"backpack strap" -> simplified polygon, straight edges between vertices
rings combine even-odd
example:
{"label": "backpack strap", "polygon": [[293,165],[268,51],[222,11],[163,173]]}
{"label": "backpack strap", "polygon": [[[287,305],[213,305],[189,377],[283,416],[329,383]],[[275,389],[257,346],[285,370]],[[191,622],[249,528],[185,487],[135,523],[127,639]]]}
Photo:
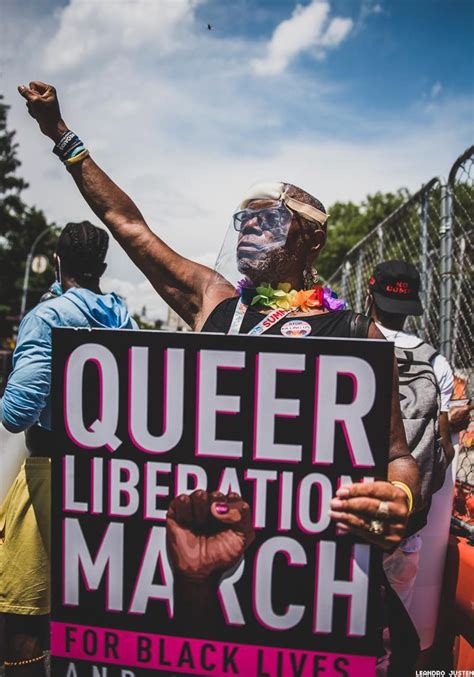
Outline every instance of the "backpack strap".
{"label": "backpack strap", "polygon": [[372,322],[371,318],[359,313],[353,313],[350,322],[350,329],[349,336],[352,338],[367,338],[370,325]]}

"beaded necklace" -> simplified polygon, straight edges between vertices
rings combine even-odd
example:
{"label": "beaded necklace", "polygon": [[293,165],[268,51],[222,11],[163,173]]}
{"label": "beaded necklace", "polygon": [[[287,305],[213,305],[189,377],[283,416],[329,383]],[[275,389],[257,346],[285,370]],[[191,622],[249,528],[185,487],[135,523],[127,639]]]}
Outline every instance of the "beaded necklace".
{"label": "beaded necklace", "polygon": [[289,283],[280,283],[275,289],[269,284],[265,283],[257,287],[253,286],[251,282],[245,279],[238,283],[239,300],[236,307],[228,333],[233,334],[239,333],[245,314],[249,305],[271,308],[272,312],[267,315],[254,327],[247,334],[252,335],[259,335],[268,330],[271,326],[285,317],[291,312],[298,311],[308,313],[315,309],[325,308],[332,311],[345,310],[347,303],[343,300],[338,298],[336,293],[332,291],[330,287],[324,287],[317,285],[308,290],[294,290]]}

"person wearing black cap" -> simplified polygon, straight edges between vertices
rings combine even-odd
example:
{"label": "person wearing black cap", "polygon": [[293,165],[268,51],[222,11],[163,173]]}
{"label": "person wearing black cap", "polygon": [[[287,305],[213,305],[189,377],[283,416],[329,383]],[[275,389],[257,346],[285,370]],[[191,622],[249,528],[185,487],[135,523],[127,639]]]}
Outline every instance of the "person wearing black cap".
{"label": "person wearing black cap", "polygon": [[391,325],[395,323],[398,329],[402,330],[405,320],[408,315],[420,316],[424,313],[419,295],[421,283],[419,273],[413,264],[404,261],[390,260],[377,265],[372,276],[369,281],[369,294],[375,299],[377,311],[389,314],[388,320]]}
{"label": "person wearing black cap", "polygon": [[432,495],[442,486],[447,465],[451,462],[454,452],[449,433],[448,409],[454,383],[452,371],[446,359],[431,346],[415,335],[402,331],[408,315],[420,316],[423,312],[420,296],[420,277],[415,265],[404,261],[390,260],[377,265],[369,281],[366,303],[366,313],[371,316],[386,339],[394,342],[400,376],[399,383],[402,416],[409,446],[420,467],[422,509],[410,517],[406,537],[394,553],[386,558],[385,567],[388,578],[407,608],[411,601],[418,566],[421,543],[420,529],[425,525]]}

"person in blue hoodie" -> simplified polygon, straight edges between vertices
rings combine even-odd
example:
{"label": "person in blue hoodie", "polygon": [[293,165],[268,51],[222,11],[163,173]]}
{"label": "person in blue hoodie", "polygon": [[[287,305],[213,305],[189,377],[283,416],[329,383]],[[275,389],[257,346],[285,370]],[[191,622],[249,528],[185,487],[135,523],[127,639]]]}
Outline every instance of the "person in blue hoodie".
{"label": "person in blue hoodie", "polygon": [[20,324],[17,344],[13,357],[13,368],[0,404],[0,420],[6,429],[14,433],[26,432],[26,443],[30,456],[23,465],[0,509],[0,612],[4,626],[6,671],[26,677],[45,676],[43,642],[47,629],[47,621],[50,608],[50,478],[51,430],[51,382],[52,328],[59,327],[134,329],[136,325],[122,300],[114,293],[102,294],[99,281],[105,270],[109,238],[107,232],[86,221],[80,223],[68,223],[60,234],[55,255],[56,281],[44,300],[29,312]]}

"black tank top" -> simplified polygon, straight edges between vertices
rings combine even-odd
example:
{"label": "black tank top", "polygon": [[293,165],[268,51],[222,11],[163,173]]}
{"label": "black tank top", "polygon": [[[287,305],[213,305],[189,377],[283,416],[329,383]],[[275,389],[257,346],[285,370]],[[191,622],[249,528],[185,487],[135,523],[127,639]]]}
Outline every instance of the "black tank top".
{"label": "black tank top", "polygon": [[[295,336],[285,330],[285,324],[297,320],[308,324],[311,330],[299,335],[346,338],[351,337],[366,338],[371,320],[351,310],[345,310],[305,316],[287,316],[277,322],[268,329],[264,334]],[[227,333],[230,327],[238,299],[229,297],[217,305],[206,320],[201,331],[217,333]],[[239,333],[246,334],[265,317],[256,308],[249,306],[244,317]]]}
{"label": "black tank top", "polygon": [[[311,326],[311,331],[304,335],[313,336],[347,338],[352,337],[367,338],[370,325],[372,321],[367,317],[350,310],[323,313],[319,315],[297,316],[287,316],[270,327],[264,334],[283,335],[282,328],[288,321],[301,320]],[[380,553],[376,551],[372,554],[377,558],[376,571],[386,589],[385,603],[389,612],[391,639],[397,647],[397,661],[393,663],[402,668],[396,674],[407,674],[411,671],[417,650],[417,635],[406,611],[396,595],[391,589],[382,568]],[[238,299],[229,297],[217,305],[207,319],[201,331],[206,332],[227,333],[230,327]],[[245,315],[239,333],[244,334],[248,333],[263,317],[262,313],[250,306]],[[381,646],[381,627],[378,631],[374,640],[379,650],[378,655],[383,653]],[[380,592],[377,598],[377,603],[381,604]],[[405,644],[400,648],[402,640]]]}

